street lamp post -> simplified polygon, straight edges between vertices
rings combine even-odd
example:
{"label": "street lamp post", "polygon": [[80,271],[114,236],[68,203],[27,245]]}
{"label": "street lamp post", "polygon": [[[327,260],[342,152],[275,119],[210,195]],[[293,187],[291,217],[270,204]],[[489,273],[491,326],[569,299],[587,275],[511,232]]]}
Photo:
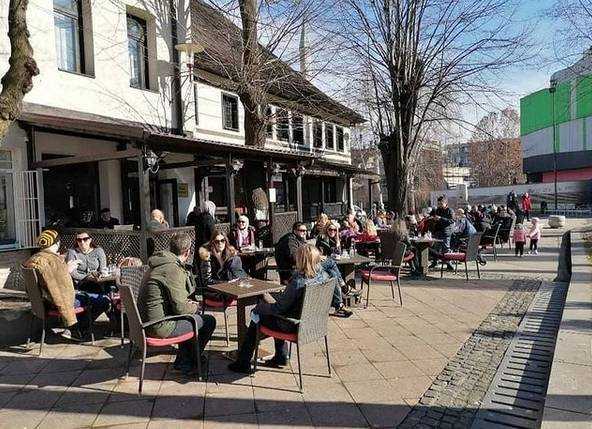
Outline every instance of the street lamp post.
{"label": "street lamp post", "polygon": [[556,80],[552,79],[550,83],[551,83],[549,90],[552,96],[552,128],[553,136],[552,140],[553,148],[553,161],[554,183],[554,208],[556,212],[558,209],[557,178],[558,176],[557,167],[557,158],[556,135],[555,107],[555,100],[556,84],[557,84]]}

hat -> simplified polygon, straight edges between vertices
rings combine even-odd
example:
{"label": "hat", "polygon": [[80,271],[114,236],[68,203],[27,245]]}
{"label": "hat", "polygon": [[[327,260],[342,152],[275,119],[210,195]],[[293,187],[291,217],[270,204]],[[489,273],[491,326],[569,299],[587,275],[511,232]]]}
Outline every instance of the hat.
{"label": "hat", "polygon": [[43,249],[50,247],[59,241],[59,235],[57,231],[53,230],[44,230],[40,235],[37,240],[38,246]]}

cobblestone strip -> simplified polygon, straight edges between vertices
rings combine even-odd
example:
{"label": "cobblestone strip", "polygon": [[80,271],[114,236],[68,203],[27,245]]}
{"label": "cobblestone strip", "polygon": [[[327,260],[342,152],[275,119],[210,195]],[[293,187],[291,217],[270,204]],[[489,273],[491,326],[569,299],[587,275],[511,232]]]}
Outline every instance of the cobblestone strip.
{"label": "cobblestone strip", "polygon": [[469,428],[477,412],[500,363],[520,323],[540,285],[538,280],[517,280],[488,316],[480,325],[439,375],[417,404],[398,427],[403,429],[416,428]]}

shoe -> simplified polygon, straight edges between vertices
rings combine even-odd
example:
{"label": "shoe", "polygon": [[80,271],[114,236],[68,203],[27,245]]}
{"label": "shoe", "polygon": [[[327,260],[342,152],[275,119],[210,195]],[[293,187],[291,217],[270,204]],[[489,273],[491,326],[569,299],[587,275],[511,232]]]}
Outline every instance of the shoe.
{"label": "shoe", "polygon": [[535,255],[538,255],[538,250],[536,250],[532,253]]}
{"label": "shoe", "polygon": [[254,373],[254,372],[250,364],[246,366],[237,361],[236,361],[229,364],[228,367],[229,370],[236,373],[247,374],[249,375]]}
{"label": "shoe", "polygon": [[335,310],[335,311],[332,315],[335,317],[348,318],[353,315],[353,311],[344,306],[341,306],[339,309]]}
{"label": "shoe", "polygon": [[284,367],[288,364],[286,360],[279,360],[274,357],[270,359],[261,362],[257,364],[264,367],[279,369]]}
{"label": "shoe", "polygon": [[77,342],[81,342],[85,341],[83,336],[78,329],[74,329],[70,330],[71,329],[65,329],[61,334],[62,338],[64,338],[71,341]]}

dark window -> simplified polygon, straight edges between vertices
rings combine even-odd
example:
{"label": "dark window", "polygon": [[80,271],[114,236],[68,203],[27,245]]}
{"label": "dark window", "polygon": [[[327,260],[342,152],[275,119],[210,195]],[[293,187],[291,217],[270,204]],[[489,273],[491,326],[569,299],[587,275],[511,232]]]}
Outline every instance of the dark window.
{"label": "dark window", "polygon": [[145,89],[149,87],[149,74],[148,59],[147,38],[146,21],[133,15],[127,15],[128,48],[128,52],[130,64],[130,86],[136,88]]}
{"label": "dark window", "polygon": [[315,148],[322,148],[323,140],[322,126],[322,122],[319,120],[315,119],[313,125],[313,143]]}
{"label": "dark window", "polygon": [[281,109],[276,109],[276,127],[277,139],[281,141],[289,141],[289,120],[288,111]]}
{"label": "dark window", "polygon": [[223,125],[224,129],[235,131],[239,131],[238,105],[238,97],[226,94],[223,94],[222,99],[223,103]]}
{"label": "dark window", "polygon": [[292,113],[292,127],[293,143],[299,145],[304,145],[304,127],[303,116],[298,113]]}
{"label": "dark window", "polygon": [[61,70],[80,73],[84,73],[83,36],[82,28],[83,24],[82,19],[82,10],[80,0],[54,0],[53,4],[54,10],[54,22],[55,40],[58,68]]}
{"label": "dark window", "polygon": [[333,124],[330,124],[326,123],[325,126],[325,136],[326,148],[332,150],[336,149],[335,148],[334,133],[334,128]]}
{"label": "dark window", "polygon": [[270,106],[267,106],[266,111],[267,122],[266,129],[266,135],[268,139],[273,139],[273,131],[274,119],[272,109]]}
{"label": "dark window", "polygon": [[334,203],[338,202],[337,197],[337,192],[336,179],[324,179],[324,202],[329,203]]}
{"label": "dark window", "polygon": [[345,146],[344,145],[344,136],[343,127],[337,126],[336,129],[336,133],[337,147],[338,151],[344,151]]}

